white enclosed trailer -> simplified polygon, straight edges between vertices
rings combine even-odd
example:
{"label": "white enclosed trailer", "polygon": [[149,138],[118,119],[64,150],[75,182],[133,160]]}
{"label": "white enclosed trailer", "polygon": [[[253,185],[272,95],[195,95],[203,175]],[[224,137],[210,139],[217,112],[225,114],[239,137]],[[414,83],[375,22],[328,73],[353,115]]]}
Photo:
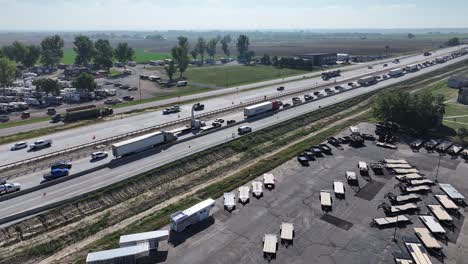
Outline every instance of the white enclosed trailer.
{"label": "white enclosed trailer", "polygon": [[239,188],[239,198],[240,202],[244,203],[248,201],[250,197],[250,188],[247,186],[242,186],[240,187]]}
{"label": "white enclosed trailer", "polygon": [[133,138],[113,144],[112,149],[113,155],[116,157],[120,157],[122,156],[140,152],[151,148],[158,145],[177,140],[177,136],[169,132],[159,131],[157,132],[151,133]]}
{"label": "white enclosed trailer", "polygon": [[119,245],[121,248],[124,247],[134,246],[143,243],[148,243],[149,247],[149,249],[157,249],[160,241],[168,240],[169,236],[169,231],[167,230],[157,230],[159,231],[155,231],[133,234],[120,236]]}
{"label": "white enclosed trailer", "polygon": [[265,234],[265,235],[263,239],[263,249],[264,255],[268,258],[272,258],[276,253],[278,241],[277,236],[274,234]]}
{"label": "white enclosed trailer", "polygon": [[271,102],[261,102],[263,103],[256,104],[251,106],[245,107],[244,112],[244,116],[249,117],[267,112],[272,110],[273,108],[273,103]]}
{"label": "white enclosed trailer", "polygon": [[263,186],[261,182],[259,181],[252,181],[252,191],[253,195],[258,196],[256,197],[260,197],[262,195],[263,191]]}
{"label": "white enclosed trailer", "polygon": [[224,206],[227,210],[231,210],[235,208],[236,207],[235,194],[236,193],[231,192],[227,192],[223,194],[224,202]]}
{"label": "white enclosed trailer", "polygon": [[119,263],[132,264],[137,263],[137,259],[143,257],[148,256],[149,252],[149,243],[141,243],[134,246],[120,248],[102,251],[96,252],[88,253],[86,261],[87,264],[100,264]]}
{"label": "white enclosed trailer", "polygon": [[177,232],[181,232],[187,227],[191,225],[204,220],[208,218],[210,214],[210,209],[215,206],[215,201],[210,198],[197,204],[183,211],[176,212],[170,216],[170,225],[173,230]]}
{"label": "white enclosed trailer", "polygon": [[264,182],[265,187],[268,188],[274,188],[275,184],[275,179],[273,174],[269,173],[265,173],[263,176]]}
{"label": "white enclosed trailer", "polygon": [[394,69],[390,71],[389,71],[388,75],[391,77],[398,77],[404,75],[403,69],[401,68],[396,68],[398,69]]}

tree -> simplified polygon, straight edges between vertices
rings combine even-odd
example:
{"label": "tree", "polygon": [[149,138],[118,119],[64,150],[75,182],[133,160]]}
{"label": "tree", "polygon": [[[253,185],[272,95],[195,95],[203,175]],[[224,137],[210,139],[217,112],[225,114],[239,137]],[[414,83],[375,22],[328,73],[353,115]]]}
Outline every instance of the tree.
{"label": "tree", "polygon": [[108,69],[112,67],[113,63],[112,59],[114,55],[114,51],[108,40],[100,39],[98,39],[95,43],[94,45],[95,49],[94,60],[95,66],[99,69],[103,68],[108,70]]}
{"label": "tree", "polygon": [[4,46],[2,49],[4,55],[11,60],[17,62],[17,63],[21,63],[24,61],[25,55],[27,51],[25,45],[20,42],[16,41],[15,41],[10,45]]}
{"label": "tree", "polygon": [[458,137],[460,140],[460,141],[464,142],[464,139],[467,135],[468,137],[468,131],[465,127],[462,127],[458,128],[456,132]]}
{"label": "tree", "polygon": [[237,44],[236,45],[238,52],[238,57],[239,61],[244,62],[249,62],[246,57],[248,52],[250,41],[249,43],[249,38],[245,35],[240,35],[237,40]]}
{"label": "tree", "polygon": [[183,71],[184,73],[187,68],[189,63],[189,59],[188,50],[189,50],[188,39],[185,37],[181,36],[177,39],[179,40],[178,46],[172,48],[171,53],[173,59],[177,65],[178,69],[180,73],[180,78],[182,77]]}
{"label": "tree", "polygon": [[129,47],[128,44],[129,43],[120,43],[117,46],[116,50],[115,48],[115,56],[118,61],[124,64],[124,68],[128,61],[132,60],[134,56],[134,52],[133,48]]}
{"label": "tree", "polygon": [[198,51],[195,47],[190,53],[194,60],[196,60],[198,56]]}
{"label": "tree", "polygon": [[217,39],[212,39],[208,41],[206,48],[207,53],[211,58],[214,62],[214,58],[216,53],[216,46],[218,42]]}
{"label": "tree", "polygon": [[410,33],[409,32],[407,36],[409,40],[410,39],[412,39],[416,36],[414,34]]}
{"label": "tree", "polygon": [[89,37],[82,35],[78,35],[80,36],[76,36],[73,43],[75,47],[73,48],[77,55],[75,58],[75,64],[79,65],[83,65],[87,66],[92,59],[95,53],[95,48],[93,43],[89,38]]}
{"label": "tree", "polygon": [[175,64],[173,60],[171,61],[170,61],[169,65],[164,67],[166,73],[170,81],[171,83],[173,79],[173,76],[177,70],[175,66]]}
{"label": "tree", "polygon": [[264,54],[264,55],[261,59],[261,61],[260,59],[261,64],[265,65],[269,65],[273,64],[271,62],[270,56],[266,54]]}
{"label": "tree", "polygon": [[44,92],[48,95],[50,94],[57,95],[60,93],[60,85],[58,81],[47,78],[48,79],[38,79],[34,81],[33,82],[33,83],[36,87],[37,91]]}
{"label": "tree", "polygon": [[458,37],[455,37],[450,39],[446,42],[447,47],[448,46],[456,46],[460,45],[460,41]]}
{"label": "tree", "polygon": [[0,87],[4,88],[10,86],[14,82],[16,75],[16,62],[12,61],[7,58],[0,58]]}
{"label": "tree", "polygon": [[41,59],[42,63],[46,65],[47,66],[52,66],[56,65],[60,61],[63,56],[63,51],[62,49],[64,45],[64,42],[60,36],[56,35],[50,37],[46,37],[41,43],[42,56]]}
{"label": "tree", "polygon": [[86,73],[82,73],[73,81],[73,85],[76,89],[83,90],[92,91],[96,89],[97,85],[95,81],[94,82],[94,77],[90,74]]}
{"label": "tree", "polygon": [[230,55],[229,44],[230,44],[232,40],[230,35],[225,35],[221,40],[222,49],[224,54],[228,57],[230,57]]}
{"label": "tree", "polygon": [[204,61],[204,56],[206,49],[206,42],[203,37],[199,37],[195,46],[195,48],[198,52],[198,54],[200,54],[201,58],[201,62],[203,65]]}
{"label": "tree", "polygon": [[24,59],[22,62],[23,66],[27,68],[33,67],[39,59],[41,55],[41,49],[39,46],[35,45],[30,45],[26,46],[27,51],[25,55]]}

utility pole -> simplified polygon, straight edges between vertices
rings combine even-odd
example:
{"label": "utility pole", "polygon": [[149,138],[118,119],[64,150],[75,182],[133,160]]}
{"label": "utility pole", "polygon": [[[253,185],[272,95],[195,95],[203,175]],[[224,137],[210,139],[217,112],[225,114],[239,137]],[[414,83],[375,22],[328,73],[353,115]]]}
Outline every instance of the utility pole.
{"label": "utility pole", "polygon": [[438,183],[438,177],[440,165],[441,157],[442,156],[441,153],[437,153],[439,154],[438,161],[437,169],[435,178],[435,182]]}
{"label": "utility pole", "polygon": [[142,98],[141,85],[141,75],[139,75],[138,78],[139,78],[138,81],[138,87],[140,99],[141,102]]}

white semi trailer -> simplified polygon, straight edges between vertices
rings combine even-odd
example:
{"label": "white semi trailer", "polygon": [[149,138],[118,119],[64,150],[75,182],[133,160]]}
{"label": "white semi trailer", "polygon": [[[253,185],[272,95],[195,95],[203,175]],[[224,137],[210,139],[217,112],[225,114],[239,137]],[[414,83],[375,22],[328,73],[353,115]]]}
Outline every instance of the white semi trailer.
{"label": "white semi trailer", "polygon": [[210,209],[215,206],[215,201],[210,198],[203,201],[187,209],[175,213],[170,216],[170,223],[171,229],[177,232],[182,232],[186,228],[191,225],[195,224],[208,218],[210,214]]}
{"label": "white semi trailer", "polygon": [[404,75],[403,69],[401,68],[396,68],[398,69],[394,69],[390,71],[389,71],[388,75],[391,77],[398,77]]}
{"label": "white semi trailer", "polygon": [[281,102],[279,101],[266,101],[268,102],[264,102],[246,107],[244,110],[244,115],[246,118],[265,113],[271,111],[277,110],[281,107]]}
{"label": "white semi trailer", "polygon": [[170,132],[160,131],[151,133],[116,143],[112,145],[112,152],[115,157],[120,157],[140,152],[154,147],[155,146],[160,145],[177,140],[177,136]]}

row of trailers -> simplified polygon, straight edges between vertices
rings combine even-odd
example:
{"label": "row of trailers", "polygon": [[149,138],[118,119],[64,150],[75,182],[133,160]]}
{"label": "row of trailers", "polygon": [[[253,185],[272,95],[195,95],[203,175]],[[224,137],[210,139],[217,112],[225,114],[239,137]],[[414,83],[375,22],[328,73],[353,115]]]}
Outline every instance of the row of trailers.
{"label": "row of trailers", "polygon": [[411,142],[409,145],[413,151],[418,151],[423,148],[430,152],[436,151],[441,154],[447,154],[453,156],[459,156],[465,159],[468,159],[468,149],[464,149],[461,145],[455,144],[449,141],[440,140],[432,139],[426,141],[418,139]]}

